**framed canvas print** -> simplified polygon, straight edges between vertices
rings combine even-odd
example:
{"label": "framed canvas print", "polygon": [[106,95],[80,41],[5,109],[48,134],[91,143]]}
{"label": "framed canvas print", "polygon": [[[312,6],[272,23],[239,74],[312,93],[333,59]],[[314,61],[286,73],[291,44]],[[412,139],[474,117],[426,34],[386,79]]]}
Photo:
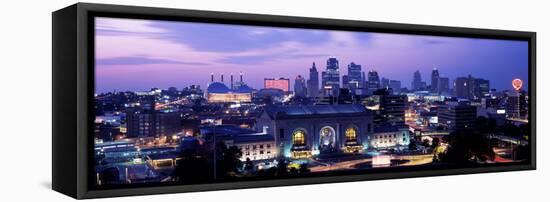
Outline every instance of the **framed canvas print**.
{"label": "framed canvas print", "polygon": [[528,170],[536,169],[535,88],[536,36],[534,32],[510,31],[372,22],[202,11],[78,3],[53,13],[53,189],[76,198],[89,198],[260,187],[460,174]]}

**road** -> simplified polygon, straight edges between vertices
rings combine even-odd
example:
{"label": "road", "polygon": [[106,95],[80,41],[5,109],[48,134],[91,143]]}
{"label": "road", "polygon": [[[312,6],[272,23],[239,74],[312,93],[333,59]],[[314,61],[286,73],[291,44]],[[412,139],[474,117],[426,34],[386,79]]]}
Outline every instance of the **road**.
{"label": "road", "polygon": [[[339,162],[327,165],[322,165],[310,167],[311,172],[318,172],[333,171],[342,170],[357,169],[353,166],[364,163],[368,163],[372,161],[372,158],[365,158],[363,159],[359,159]],[[392,160],[409,160],[405,163],[398,166],[410,166],[427,164],[432,162],[433,158],[433,154],[424,154],[422,155],[405,155],[401,156],[395,155],[392,156]],[[327,163],[322,163],[325,164]]]}

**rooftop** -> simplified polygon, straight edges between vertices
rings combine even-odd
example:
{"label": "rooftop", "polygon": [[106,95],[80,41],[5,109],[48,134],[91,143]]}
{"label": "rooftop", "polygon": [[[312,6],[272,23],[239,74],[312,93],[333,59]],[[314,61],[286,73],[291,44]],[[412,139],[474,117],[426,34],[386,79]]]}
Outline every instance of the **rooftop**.
{"label": "rooftop", "polygon": [[209,85],[208,84],[207,91],[209,93],[252,93],[253,89],[246,85],[243,85],[236,89],[233,89],[233,90],[228,87],[223,83],[219,82],[214,82]]}
{"label": "rooftop", "polygon": [[230,90],[226,85],[220,82],[215,82],[213,83],[212,83],[208,86],[207,91],[209,93],[228,93]]}
{"label": "rooftop", "polygon": [[351,104],[349,105],[296,105],[276,106],[272,106],[266,107],[265,112],[272,118],[296,117],[309,116],[347,116],[368,115],[372,114],[364,106],[360,105]]}
{"label": "rooftop", "polygon": [[272,135],[266,134],[244,134],[240,135],[237,135],[233,137],[233,141],[236,143],[242,143],[255,142],[259,142],[274,141],[274,137]]}
{"label": "rooftop", "polygon": [[225,124],[223,125],[203,126],[200,127],[200,133],[203,135],[209,135],[213,134],[220,135],[233,135],[246,134],[250,134],[257,133],[256,131],[248,129],[237,127],[235,125]]}

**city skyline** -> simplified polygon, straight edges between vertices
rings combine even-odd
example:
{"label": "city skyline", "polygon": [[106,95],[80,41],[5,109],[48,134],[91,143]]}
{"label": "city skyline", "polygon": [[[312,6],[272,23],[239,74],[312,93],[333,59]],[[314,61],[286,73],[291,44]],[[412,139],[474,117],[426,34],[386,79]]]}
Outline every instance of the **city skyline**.
{"label": "city skyline", "polygon": [[[410,35],[315,30],[122,19],[96,18],[96,93],[94,107],[94,181],[97,186],[218,183],[252,179],[273,179],[320,176],[330,172],[337,175],[398,167],[427,170],[530,163],[531,155],[530,99],[527,85],[520,90],[521,83],[528,84],[528,42]],[[101,94],[112,90],[133,92]]]}
{"label": "city skyline", "polygon": [[352,62],[362,66],[362,71],[367,72],[375,69],[381,77],[401,81],[403,87],[409,88],[415,71],[420,70],[423,82],[430,83],[431,69],[438,68],[441,77],[448,77],[451,85],[456,77],[472,76],[490,80],[492,88],[499,90],[511,90],[510,81],[515,78],[524,79],[524,89],[528,89],[527,82],[528,46],[527,42],[483,39],[475,39],[446,37],[316,30],[249,26],[124,19],[106,18],[96,18],[96,92],[125,91],[141,91],[156,87],[165,89],[172,86],[180,88],[195,84],[205,88],[210,80],[211,73],[215,73],[217,82],[221,73],[227,76],[241,72],[245,74],[245,82],[253,88],[261,89],[265,78],[291,78],[290,86],[294,86],[294,78],[300,75],[307,80],[312,62],[316,62],[318,71],[326,70],[325,62],[330,55],[336,57],[340,63],[340,77],[347,74],[347,65]]}

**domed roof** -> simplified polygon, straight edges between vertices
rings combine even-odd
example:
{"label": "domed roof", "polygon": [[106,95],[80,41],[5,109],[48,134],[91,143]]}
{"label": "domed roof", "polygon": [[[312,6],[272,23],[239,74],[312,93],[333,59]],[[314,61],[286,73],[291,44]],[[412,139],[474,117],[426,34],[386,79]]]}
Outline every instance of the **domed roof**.
{"label": "domed roof", "polygon": [[244,85],[242,86],[241,86],[237,89],[234,91],[237,93],[250,93],[252,92],[252,88],[248,87],[250,86]]}
{"label": "domed roof", "polygon": [[227,93],[229,92],[229,88],[224,84],[219,82],[216,82],[212,83],[208,86],[207,91],[209,93]]}

